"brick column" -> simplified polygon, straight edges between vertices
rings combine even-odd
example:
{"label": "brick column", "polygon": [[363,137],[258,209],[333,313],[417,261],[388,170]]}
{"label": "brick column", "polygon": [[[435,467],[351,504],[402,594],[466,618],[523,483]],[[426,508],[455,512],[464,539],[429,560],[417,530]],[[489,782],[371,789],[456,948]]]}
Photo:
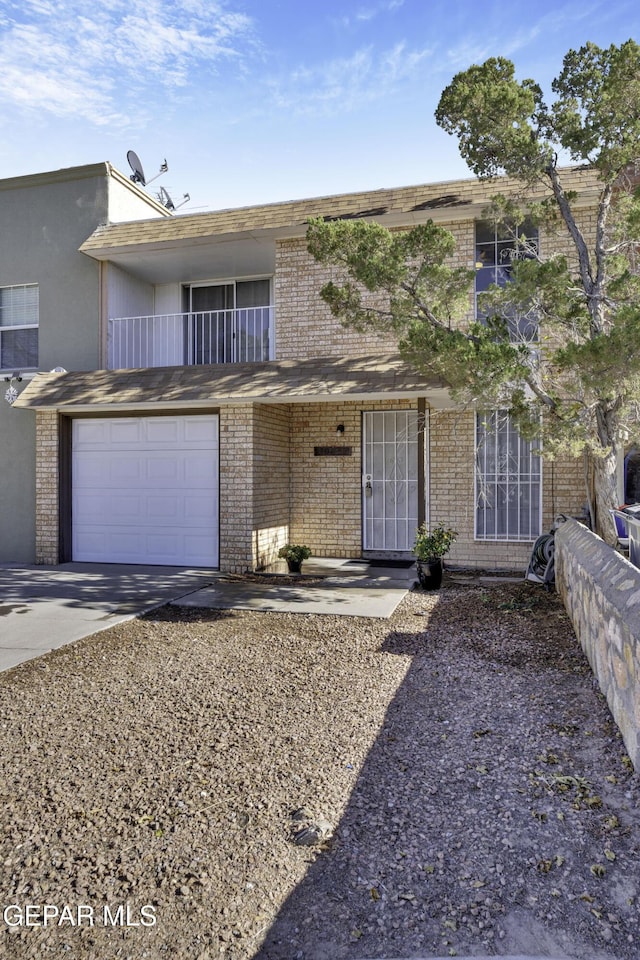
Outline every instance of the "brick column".
{"label": "brick column", "polygon": [[220,570],[228,572],[242,572],[253,570],[255,561],[252,539],[253,519],[253,462],[254,440],[254,410],[252,404],[222,406],[220,413],[220,532],[219,537],[220,559]]}
{"label": "brick column", "polygon": [[36,411],[36,542],[35,547],[36,563],[40,564],[55,565],[59,563],[59,452],[58,413],[49,411]]}

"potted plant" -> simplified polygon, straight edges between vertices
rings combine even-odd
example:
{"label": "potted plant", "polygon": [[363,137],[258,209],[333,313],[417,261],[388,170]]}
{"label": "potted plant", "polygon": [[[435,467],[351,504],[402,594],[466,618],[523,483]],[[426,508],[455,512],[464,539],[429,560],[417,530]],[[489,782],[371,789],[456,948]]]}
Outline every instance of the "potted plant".
{"label": "potted plant", "polygon": [[417,570],[420,586],[424,589],[440,589],[442,580],[443,563],[442,559],[456,540],[457,532],[441,523],[436,525],[430,531],[424,522],[417,530],[414,546],[414,552],[417,559]]}
{"label": "potted plant", "polygon": [[290,573],[300,573],[302,562],[311,556],[311,551],[306,545],[286,544],[278,551],[278,557],[287,561],[288,569]]}

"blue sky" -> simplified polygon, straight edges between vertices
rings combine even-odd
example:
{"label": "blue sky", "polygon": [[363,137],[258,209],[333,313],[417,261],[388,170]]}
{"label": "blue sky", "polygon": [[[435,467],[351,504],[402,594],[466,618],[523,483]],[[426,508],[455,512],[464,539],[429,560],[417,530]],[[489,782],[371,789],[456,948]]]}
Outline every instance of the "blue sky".
{"label": "blue sky", "polygon": [[640,36],[640,6],[636,0],[580,0],[564,3],[457,2],[453,0],[219,0],[0,0],[0,178],[108,160],[128,174],[127,150],[136,150],[150,180],[166,156],[170,171],[148,188],[166,187],[177,203],[186,191],[192,196],[185,212],[451,179],[469,174],[452,139],[436,126],[433,115],[440,93],[456,72],[496,54],[512,58],[520,78],[533,77],[548,91],[565,52],[590,40],[604,46]]}

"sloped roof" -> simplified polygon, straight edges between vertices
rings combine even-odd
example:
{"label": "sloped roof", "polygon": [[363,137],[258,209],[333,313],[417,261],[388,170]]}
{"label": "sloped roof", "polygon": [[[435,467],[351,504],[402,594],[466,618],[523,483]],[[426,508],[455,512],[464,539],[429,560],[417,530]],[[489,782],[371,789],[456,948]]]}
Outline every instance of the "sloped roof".
{"label": "sloped roof", "polygon": [[[125,249],[143,244],[154,245],[243,233],[255,234],[264,231],[289,231],[291,235],[304,233],[309,219],[317,217],[328,219],[374,218],[409,224],[437,215],[453,219],[463,216],[473,217],[472,207],[486,205],[490,197],[497,192],[512,194],[522,189],[521,182],[502,177],[490,180],[468,179],[389,189],[384,189],[263,205],[228,209],[204,213],[179,215],[168,218],[100,226],[81,246],[81,252],[100,258],[114,248]],[[564,170],[563,181],[566,190],[575,190],[587,201],[596,185],[593,172],[575,167]],[[533,199],[540,199],[549,194],[549,188],[542,182],[527,193]]]}
{"label": "sloped roof", "polygon": [[376,357],[333,358],[203,366],[150,368],[137,370],[99,371],[37,374],[14,403],[16,407],[59,410],[68,413],[104,410],[110,411],[144,409],[153,404],[154,408],[209,407],[233,403],[351,400],[376,397],[427,396],[434,405],[448,405],[448,391],[445,382],[421,376],[396,354]]}

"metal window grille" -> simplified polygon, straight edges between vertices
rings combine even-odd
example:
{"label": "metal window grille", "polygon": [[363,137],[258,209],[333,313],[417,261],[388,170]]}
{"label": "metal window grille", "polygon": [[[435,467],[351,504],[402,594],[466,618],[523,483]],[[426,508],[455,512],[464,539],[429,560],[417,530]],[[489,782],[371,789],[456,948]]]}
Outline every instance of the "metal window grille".
{"label": "metal window grille", "polygon": [[411,551],[415,538],[418,512],[418,415],[416,411],[368,411],[363,414],[363,485],[370,484],[370,496],[365,496],[363,501],[364,525],[363,548],[369,550]]}
{"label": "metal window grille", "polygon": [[493,411],[476,416],[475,513],[475,538],[481,540],[516,541],[533,541],[540,535],[542,508],[542,466],[540,456],[534,451],[532,443],[522,439],[506,411]]}

